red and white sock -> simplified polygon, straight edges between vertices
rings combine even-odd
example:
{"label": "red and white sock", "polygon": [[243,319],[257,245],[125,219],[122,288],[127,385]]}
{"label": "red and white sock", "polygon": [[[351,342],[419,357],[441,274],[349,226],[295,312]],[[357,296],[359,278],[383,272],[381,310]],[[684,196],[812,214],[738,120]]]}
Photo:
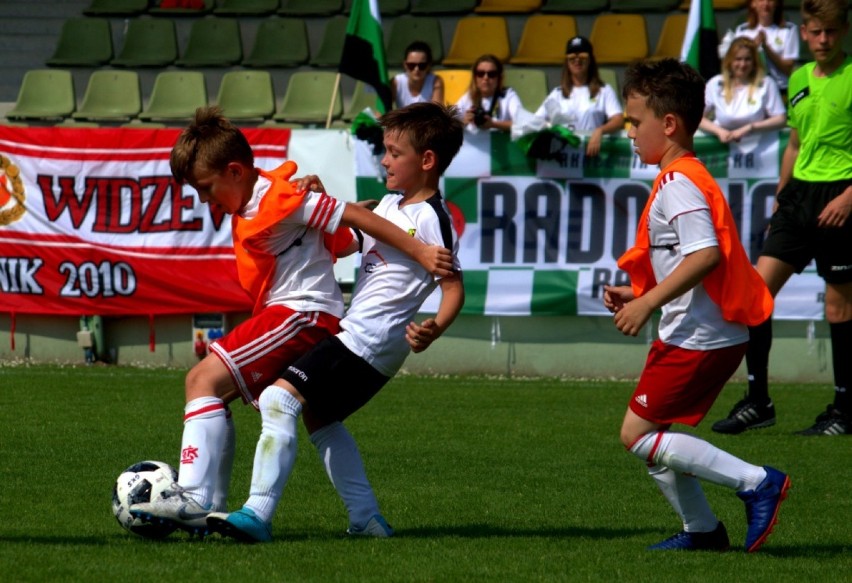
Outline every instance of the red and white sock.
{"label": "red and white sock", "polygon": [[225,403],[217,397],[203,397],[190,401],[185,408],[184,422],[178,483],[202,506],[209,507],[212,501],[212,496],[219,472],[219,462],[225,443],[227,428]]}
{"label": "red and white sock", "polygon": [[227,512],[227,500],[232,471],[235,452],[235,431],[232,414],[229,408],[226,405],[226,427],[224,445],[219,460],[219,465],[218,476],[215,485],[212,500],[213,506],[211,510],[221,512]]}

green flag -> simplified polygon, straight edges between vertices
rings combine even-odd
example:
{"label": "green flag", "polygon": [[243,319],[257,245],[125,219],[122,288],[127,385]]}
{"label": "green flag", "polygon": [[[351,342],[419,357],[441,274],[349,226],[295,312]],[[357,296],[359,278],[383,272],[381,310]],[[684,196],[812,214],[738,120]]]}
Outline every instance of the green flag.
{"label": "green flag", "polygon": [[381,114],[390,110],[392,101],[386,63],[380,17],[377,0],[354,0],[352,4],[339,68],[340,72],[375,87],[378,97],[377,108]]}
{"label": "green flag", "polygon": [[681,60],[687,63],[697,70],[707,80],[720,72],[720,63],[717,50],[719,42],[712,0],[692,0],[688,16],[687,27],[684,37],[681,53]]}

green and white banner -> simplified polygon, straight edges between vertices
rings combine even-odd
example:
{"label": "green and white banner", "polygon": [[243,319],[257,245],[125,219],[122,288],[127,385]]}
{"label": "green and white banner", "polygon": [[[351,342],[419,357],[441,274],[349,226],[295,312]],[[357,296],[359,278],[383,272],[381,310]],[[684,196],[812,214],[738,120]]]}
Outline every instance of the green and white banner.
{"label": "green and white banner", "polygon": [[[638,219],[659,168],[642,165],[634,155],[631,142],[623,136],[605,139],[598,158],[585,158],[583,143],[577,148],[555,148],[547,161],[528,159],[504,133],[481,132],[467,135],[464,146],[443,178],[442,190],[461,234],[460,259],[464,272],[466,301],[463,313],[490,315],[608,315],[601,302],[603,284],[627,284],[628,278],[616,265],[617,258],[633,244]],[[696,137],[696,152],[717,179],[737,219],[741,239],[752,260],[756,263],[772,207],[786,134],[772,132],[726,147],[714,137]],[[811,265],[801,276],[794,276],[777,299],[775,318],[822,320],[824,284]],[[380,198],[385,192],[379,163],[364,143],[356,140],[356,180],[359,199]],[[438,297],[432,297],[423,311],[435,311]]]}

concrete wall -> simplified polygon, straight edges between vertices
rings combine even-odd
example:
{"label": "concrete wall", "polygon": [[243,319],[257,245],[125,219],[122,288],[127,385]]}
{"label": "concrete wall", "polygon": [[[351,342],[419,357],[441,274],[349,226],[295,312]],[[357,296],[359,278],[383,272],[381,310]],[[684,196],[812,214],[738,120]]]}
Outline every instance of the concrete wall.
{"label": "concrete wall", "polygon": [[[436,374],[488,374],[510,376],[560,376],[578,378],[636,378],[641,371],[651,339],[648,327],[638,339],[621,336],[608,317],[537,317],[533,318],[461,316],[446,336],[423,353],[409,356],[404,370],[413,373]],[[189,368],[197,361],[192,344],[192,318],[187,316],[156,317],[153,322],[154,352],[149,347],[151,328],[146,317],[104,318],[105,353],[121,365]],[[77,345],[78,318],[69,318],[17,315],[15,323],[15,349],[11,350],[11,317],[0,313],[0,362],[21,359],[37,362],[84,362],[84,352]],[[831,354],[827,325],[823,322],[784,321],[775,323],[775,336],[769,374],[775,379],[787,381],[831,383]],[[243,320],[247,314],[227,314],[227,323],[230,328]],[[745,379],[744,365],[736,378]]]}

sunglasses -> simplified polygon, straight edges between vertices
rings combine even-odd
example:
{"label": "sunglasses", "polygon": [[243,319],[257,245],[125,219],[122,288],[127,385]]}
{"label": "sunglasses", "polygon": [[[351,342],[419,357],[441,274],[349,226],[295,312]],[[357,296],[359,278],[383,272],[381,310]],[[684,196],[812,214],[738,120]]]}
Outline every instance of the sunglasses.
{"label": "sunglasses", "polygon": [[493,79],[497,78],[498,74],[497,70],[490,70],[486,71],[482,70],[475,70],[475,77],[481,78],[488,77],[489,79]]}
{"label": "sunglasses", "polygon": [[567,61],[571,63],[586,63],[589,59],[589,53],[581,53],[579,54],[572,54],[566,56]]}
{"label": "sunglasses", "polygon": [[428,68],[429,64],[426,62],[417,62],[419,63],[405,62],[405,66],[409,71],[413,71],[418,68],[420,71],[424,71]]}

